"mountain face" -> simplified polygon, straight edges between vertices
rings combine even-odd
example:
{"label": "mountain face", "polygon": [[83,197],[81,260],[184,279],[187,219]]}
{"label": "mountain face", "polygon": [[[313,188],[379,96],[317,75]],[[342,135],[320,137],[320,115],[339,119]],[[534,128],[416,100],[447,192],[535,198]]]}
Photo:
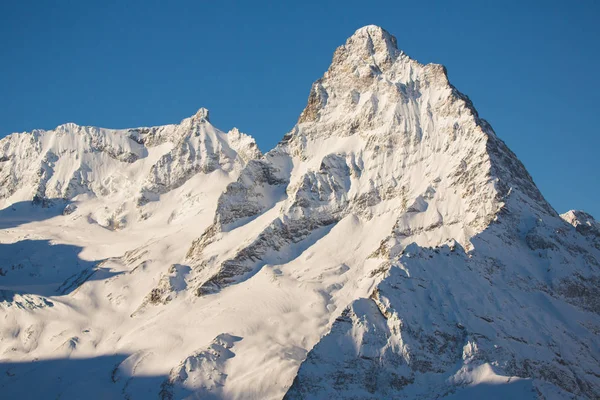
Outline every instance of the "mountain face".
{"label": "mountain face", "polygon": [[399,50],[395,38],[377,26],[362,27],[335,51],[329,70],[312,86],[307,105],[295,126],[271,152],[261,155],[253,139],[235,129],[226,134],[211,126],[205,108],[178,125],[120,130],[62,125],[54,130],[12,135],[0,140],[0,291],[0,392],[8,398],[28,397],[309,399],[334,398],[370,399],[495,398],[551,399],[600,397],[600,224],[583,211],[572,211],[559,216],[541,195],[524,166],[477,113],[471,101],[450,84],[444,66],[418,63]]}

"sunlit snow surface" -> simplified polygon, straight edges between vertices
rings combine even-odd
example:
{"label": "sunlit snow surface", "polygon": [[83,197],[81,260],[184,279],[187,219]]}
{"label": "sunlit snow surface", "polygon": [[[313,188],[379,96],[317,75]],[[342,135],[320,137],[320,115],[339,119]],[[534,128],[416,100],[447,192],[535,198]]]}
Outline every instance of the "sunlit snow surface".
{"label": "sunlit snow surface", "polygon": [[600,227],[590,215],[578,211],[559,216],[545,201],[521,163],[479,116],[468,99],[450,85],[442,65],[421,65],[397,49],[395,38],[376,26],[361,28],[336,52],[327,73],[313,85],[307,106],[296,125],[274,150],[262,156],[251,138],[234,129],[226,134],[211,125],[205,109],[176,125],[119,130],[63,125],[51,131],[14,134],[0,141],[0,331],[0,398],[324,399],[435,399],[551,399],[600,397]]}

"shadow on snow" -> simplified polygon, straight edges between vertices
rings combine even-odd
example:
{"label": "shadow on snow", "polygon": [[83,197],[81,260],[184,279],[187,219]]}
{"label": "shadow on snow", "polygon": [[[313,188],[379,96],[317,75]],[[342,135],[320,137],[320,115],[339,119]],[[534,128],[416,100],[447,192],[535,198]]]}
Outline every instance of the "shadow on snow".
{"label": "shadow on snow", "polygon": [[[9,399],[32,398],[48,398],[49,394],[57,395],[62,399],[106,399],[129,398],[160,398],[169,399],[169,393],[163,389],[168,376],[162,375],[136,376],[124,372],[119,366],[130,356],[126,354],[115,354],[89,358],[66,358],[21,362],[0,362],[0,389],[1,397]],[[177,391],[186,391],[183,387]]]}
{"label": "shadow on snow", "polygon": [[109,278],[118,274],[100,266],[100,260],[91,261],[83,260],[78,256],[82,248],[73,245],[55,244],[47,240],[23,240],[18,242],[7,244],[0,244],[0,301],[13,301],[16,294],[25,295],[51,296],[64,295],[71,293],[88,280],[101,280]]}
{"label": "shadow on snow", "polygon": [[0,229],[7,229],[17,227],[24,224],[38,221],[42,221],[53,218],[62,214],[68,202],[62,199],[36,199],[31,201],[23,201],[15,203],[1,210],[0,211]]}

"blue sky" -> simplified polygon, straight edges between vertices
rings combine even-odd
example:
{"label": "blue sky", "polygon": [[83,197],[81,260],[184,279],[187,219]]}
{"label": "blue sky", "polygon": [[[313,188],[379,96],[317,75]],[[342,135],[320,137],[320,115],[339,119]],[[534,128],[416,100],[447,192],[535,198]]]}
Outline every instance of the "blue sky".
{"label": "blue sky", "polygon": [[2,1],[0,7],[0,135],[37,128],[49,129],[66,122],[115,128],[176,123],[203,106],[210,109],[212,124],[225,131],[234,126],[256,138],[262,150],[270,150],[295,123],[306,102],[311,84],[326,70],[336,47],[362,25],[378,24],[396,36],[400,48],[419,61],[445,64],[452,84],[472,99],[481,116],[489,121],[497,133],[522,160],[547,199],[560,213],[572,208],[584,209],[600,218],[600,134],[597,121],[600,98],[600,1],[438,1],[313,1],[258,2],[156,1],[56,1]]}

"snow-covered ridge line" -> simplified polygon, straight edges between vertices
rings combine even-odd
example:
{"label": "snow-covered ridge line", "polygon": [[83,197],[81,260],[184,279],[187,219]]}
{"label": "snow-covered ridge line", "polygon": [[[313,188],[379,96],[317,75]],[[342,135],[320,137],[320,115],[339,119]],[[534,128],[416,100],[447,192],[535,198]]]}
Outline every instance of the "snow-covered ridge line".
{"label": "snow-covered ridge line", "polygon": [[106,198],[116,203],[114,212],[117,219],[124,219],[123,211],[127,209],[128,218],[143,219],[145,214],[141,207],[151,201],[157,200],[159,196],[181,186],[197,173],[211,173],[217,170],[234,175],[249,161],[261,156],[254,139],[234,128],[227,134],[210,125],[208,110],[201,108],[194,116],[184,119],[181,123],[148,128],[110,129],[82,126],[71,123],[62,125],[51,131],[36,130],[30,133],[14,134],[0,140],[0,201],[5,205],[31,200],[46,204],[53,199],[76,200],[82,197]]}

